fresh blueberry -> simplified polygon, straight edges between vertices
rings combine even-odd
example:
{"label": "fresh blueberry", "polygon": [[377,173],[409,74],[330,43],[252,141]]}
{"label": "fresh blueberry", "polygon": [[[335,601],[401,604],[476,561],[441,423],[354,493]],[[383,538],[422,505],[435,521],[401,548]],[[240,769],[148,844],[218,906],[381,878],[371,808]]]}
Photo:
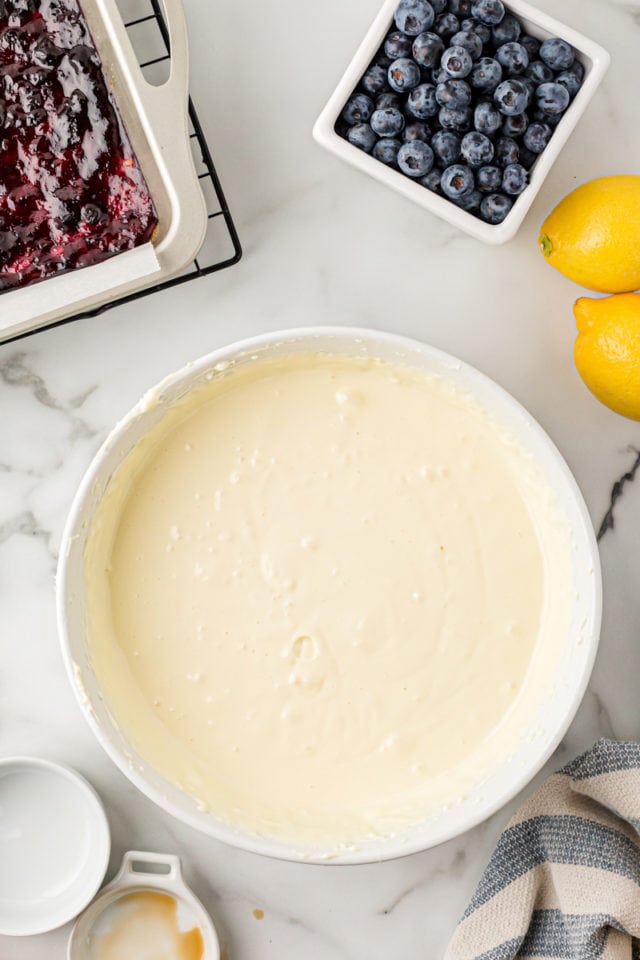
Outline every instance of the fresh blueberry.
{"label": "fresh blueberry", "polygon": [[473,67],[473,62],[470,53],[463,47],[450,46],[444,53],[442,57],[441,64],[442,68],[454,79],[460,79],[469,75]]}
{"label": "fresh blueberry", "polygon": [[379,65],[372,65],[365,73],[361,81],[361,85],[368,95],[375,97],[382,93],[387,88],[387,71]]}
{"label": "fresh blueberry", "polygon": [[484,134],[494,134],[499,130],[503,122],[503,117],[493,103],[486,101],[481,101],[476,105],[474,113],[474,126],[477,131]]}
{"label": "fresh blueberry", "polygon": [[500,193],[494,193],[486,195],[481,203],[480,210],[480,214],[483,220],[490,224],[495,225],[502,223],[510,211],[513,205],[513,201],[508,197]]}
{"label": "fresh blueberry", "polygon": [[581,86],[581,82],[575,74],[568,70],[559,74],[556,78],[556,82],[566,88],[571,98],[575,97]]}
{"label": "fresh blueberry", "polygon": [[526,113],[517,115],[504,117],[502,128],[502,132],[504,136],[515,138],[522,136],[529,125],[529,119]]}
{"label": "fresh blueberry", "polygon": [[478,59],[482,54],[483,44],[481,39],[476,32],[468,31],[460,31],[451,38],[451,47],[461,47],[467,51],[473,60]]}
{"label": "fresh blueberry", "polygon": [[470,81],[472,86],[481,90],[492,90],[498,86],[502,79],[503,74],[502,67],[496,59],[488,57],[482,57],[475,65],[472,71]]}
{"label": "fresh blueberry", "polygon": [[420,140],[414,140],[403,144],[400,148],[397,157],[398,166],[403,173],[408,176],[414,178],[422,177],[429,173],[434,164],[434,155],[433,151],[429,145]]}
{"label": "fresh blueberry", "polygon": [[559,38],[549,38],[543,42],[540,48],[540,58],[550,67],[555,71],[562,71],[568,69],[572,64],[574,60],[574,51],[571,45],[566,41]]}
{"label": "fresh blueberry", "polygon": [[483,166],[476,173],[477,188],[483,192],[490,192],[500,189],[502,182],[502,170],[496,166]]}
{"label": "fresh blueberry", "polygon": [[575,58],[568,70],[576,76],[578,80],[582,83],[585,73],[584,66]]}
{"label": "fresh blueberry", "polygon": [[500,137],[495,144],[495,159],[497,164],[502,167],[506,167],[507,165],[517,163],[519,159],[520,149],[516,141],[508,137]]}
{"label": "fresh blueberry", "polygon": [[462,139],[461,148],[461,153],[464,160],[472,167],[480,167],[485,165],[491,163],[494,155],[494,147],[492,142],[486,135],[474,131],[466,134]]}
{"label": "fresh blueberry", "polygon": [[526,86],[518,79],[507,79],[500,84],[495,91],[494,96],[494,101],[502,114],[506,116],[511,116],[523,113],[525,112],[529,103],[529,92]]}
{"label": "fresh blueberry", "polygon": [[555,116],[550,116],[539,109],[535,109],[533,113],[532,122],[534,122],[548,125],[555,130],[562,118],[562,114]]}
{"label": "fresh blueberry", "polygon": [[522,76],[518,78],[520,82],[524,85],[527,90],[529,97],[530,104],[533,100],[536,87],[535,82],[531,79],[525,76]]}
{"label": "fresh blueberry", "polygon": [[414,140],[421,140],[428,143],[431,138],[431,131],[428,125],[423,121],[416,120],[406,125],[403,132],[403,138],[406,143]]}
{"label": "fresh blueberry", "polygon": [[429,174],[419,179],[421,184],[432,192],[439,194],[442,194],[441,185],[441,171],[434,169]]}
{"label": "fresh blueberry", "polygon": [[538,159],[538,155],[529,150],[526,146],[521,146],[519,150],[519,162],[528,172],[533,166]]}
{"label": "fresh blueberry", "polygon": [[435,95],[436,89],[433,84],[423,83],[413,89],[407,98],[406,105],[407,112],[412,116],[418,119],[426,119],[437,115],[439,108]]}
{"label": "fresh blueberry", "polygon": [[471,18],[461,22],[461,30],[465,32],[473,32],[479,37],[484,47],[491,41],[491,29],[486,25]]}
{"label": "fresh blueberry", "polygon": [[456,200],[471,192],[474,188],[475,182],[473,173],[468,166],[460,164],[455,164],[446,168],[442,175],[441,182],[442,189],[446,196],[451,199]]}
{"label": "fresh blueberry", "polygon": [[389,107],[384,109],[375,111],[372,115],[370,120],[370,124],[375,133],[380,137],[391,138],[395,137],[400,134],[405,124],[405,120],[403,115],[397,107]]}
{"label": "fresh blueberry", "polygon": [[[348,130],[350,126],[340,115],[336,121],[334,127],[335,132],[341,137],[346,139]],[[4,149],[0,141],[0,150]]]}
{"label": "fresh blueberry", "polygon": [[509,195],[516,196],[523,192],[527,185],[528,179],[527,172],[523,166],[518,163],[506,166],[503,173],[502,190]]}
{"label": "fresh blueberry", "polygon": [[424,32],[417,36],[413,43],[412,49],[413,57],[418,64],[424,68],[431,69],[439,65],[441,57],[444,51],[445,47],[444,43],[438,35],[431,32]]}
{"label": "fresh blueberry", "polygon": [[375,110],[381,110],[390,107],[400,107],[400,97],[395,93],[388,92],[380,95],[375,102]]}
{"label": "fresh blueberry", "polygon": [[529,64],[529,60],[527,52],[523,45],[517,42],[508,42],[499,47],[496,53],[496,58],[510,76],[516,76],[524,73]]}
{"label": "fresh blueberry", "polygon": [[471,12],[471,0],[449,0],[449,11],[459,17],[468,17]]}
{"label": "fresh blueberry", "polygon": [[559,117],[566,109],[570,101],[570,96],[566,87],[556,82],[551,83],[543,83],[535,90],[535,100],[538,110],[544,115],[548,117]]}
{"label": "fresh blueberry", "polygon": [[554,78],[554,74],[550,67],[540,60],[535,60],[530,63],[525,71],[525,77],[533,80],[534,84],[538,85],[545,82],[551,82]]}
{"label": "fresh blueberry", "polygon": [[366,94],[356,93],[348,101],[342,112],[342,116],[348,124],[353,124],[361,121],[368,122],[373,112],[373,102]]}
{"label": "fresh blueberry", "polygon": [[98,204],[88,203],[82,207],[80,212],[81,220],[91,226],[96,226],[103,220],[105,213]]}
{"label": "fresh blueberry", "polygon": [[397,157],[401,144],[399,140],[392,138],[382,138],[377,141],[371,152],[372,156],[377,160],[389,166],[397,166]]}
{"label": "fresh blueberry", "polygon": [[6,231],[0,231],[0,259],[4,259],[5,261],[18,242],[18,238],[14,230],[8,230]]}
{"label": "fresh blueberry", "polygon": [[441,127],[445,130],[451,130],[464,133],[470,129],[472,124],[472,113],[470,107],[462,107],[458,108],[450,107],[442,107],[439,112],[438,119]]}
{"label": "fresh blueberry", "polygon": [[372,156],[376,159],[385,164],[391,166],[397,165],[397,158],[401,143],[397,139],[389,138],[384,138],[377,141],[372,151]]}
{"label": "fresh blueberry", "polygon": [[411,55],[412,43],[411,38],[400,31],[393,31],[386,38],[384,44],[384,51],[386,55],[392,61],[399,58],[409,57]]}
{"label": "fresh blueberry", "polygon": [[369,124],[360,122],[355,124],[349,128],[346,135],[349,142],[353,145],[366,152],[370,152],[377,141],[377,137],[373,130]]}
{"label": "fresh blueberry", "polygon": [[460,31],[460,21],[453,13],[442,13],[436,20],[433,28],[434,32],[447,41],[456,33]]}
{"label": "fresh blueberry", "polygon": [[391,64],[388,70],[388,80],[389,84],[393,90],[399,93],[411,90],[420,84],[420,70],[417,64],[413,60],[406,58],[399,58]]}
{"label": "fresh blueberry", "polygon": [[437,16],[446,10],[448,2],[448,0],[430,0],[431,5],[433,8]]}
{"label": "fresh blueberry", "polygon": [[505,16],[505,8],[501,0],[475,0],[472,4],[472,17],[487,25],[492,26],[499,24]]}
{"label": "fresh blueberry", "polygon": [[493,27],[491,31],[491,35],[494,47],[498,48],[504,44],[511,42],[516,42],[520,39],[521,31],[521,25],[518,19],[508,12],[499,24]]}
{"label": "fresh blueberry", "polygon": [[540,41],[529,35],[520,36],[520,43],[526,48],[530,62],[535,60],[539,57]]}
{"label": "fresh blueberry", "polygon": [[437,85],[437,84],[446,82],[450,78],[448,74],[445,70],[440,67],[432,71],[432,82]]}
{"label": "fresh blueberry", "polygon": [[435,94],[437,102],[440,106],[463,107],[468,106],[472,100],[472,90],[468,83],[463,80],[451,79],[437,85]]}
{"label": "fresh blueberry", "polygon": [[410,36],[416,36],[426,30],[430,29],[435,19],[435,13],[431,3],[426,0],[400,0],[394,16],[395,24],[401,32]]}
{"label": "fresh blueberry", "polygon": [[380,51],[376,56],[375,60],[373,61],[375,65],[382,66],[386,71],[390,65],[393,61],[393,58],[388,57],[384,52],[380,53]]}
{"label": "fresh blueberry", "polygon": [[451,131],[440,130],[432,138],[431,145],[437,161],[442,165],[446,167],[450,166],[458,161],[461,155],[461,139],[457,134]]}
{"label": "fresh blueberry", "polygon": [[524,146],[534,154],[538,154],[542,153],[550,141],[553,131],[549,124],[534,122],[526,130],[523,138]]}
{"label": "fresh blueberry", "polygon": [[483,198],[481,192],[477,190],[473,190],[454,201],[457,206],[468,212],[474,212],[479,210]]}

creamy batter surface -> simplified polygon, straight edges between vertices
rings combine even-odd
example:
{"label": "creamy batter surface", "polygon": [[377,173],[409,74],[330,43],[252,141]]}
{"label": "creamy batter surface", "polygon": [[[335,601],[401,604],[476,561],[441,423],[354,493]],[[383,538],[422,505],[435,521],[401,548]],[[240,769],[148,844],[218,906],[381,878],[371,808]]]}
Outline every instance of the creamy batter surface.
{"label": "creamy batter surface", "polygon": [[567,625],[568,550],[550,504],[550,494],[523,451],[499,430],[477,402],[445,380],[382,361],[320,354],[299,354],[232,365],[180,401],[136,447],[110,482],[90,529],[85,556],[91,661],[116,719],[139,754],[216,815],[241,827],[294,842],[333,848],[405,829],[458,797],[501,762],[523,731]]}

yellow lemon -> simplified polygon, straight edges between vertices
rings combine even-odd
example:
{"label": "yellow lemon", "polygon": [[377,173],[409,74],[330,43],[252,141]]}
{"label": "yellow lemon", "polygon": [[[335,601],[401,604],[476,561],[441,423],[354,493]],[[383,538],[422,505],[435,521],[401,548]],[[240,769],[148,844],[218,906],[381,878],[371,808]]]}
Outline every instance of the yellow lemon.
{"label": "yellow lemon", "polygon": [[586,385],[601,402],[618,413],[635,420],[640,420],[640,294],[626,293],[600,299],[582,298],[576,302],[574,309],[578,330],[574,351],[576,367]]}
{"label": "yellow lemon", "polygon": [[548,262],[568,278],[589,289],[606,293],[622,293],[640,289],[640,176],[621,175],[595,179],[580,186],[561,201],[544,222],[539,239],[540,250]]}

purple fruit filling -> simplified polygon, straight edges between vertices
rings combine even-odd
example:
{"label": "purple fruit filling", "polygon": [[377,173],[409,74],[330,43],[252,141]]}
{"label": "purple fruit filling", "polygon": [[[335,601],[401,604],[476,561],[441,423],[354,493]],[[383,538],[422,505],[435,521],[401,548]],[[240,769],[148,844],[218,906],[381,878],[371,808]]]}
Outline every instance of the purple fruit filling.
{"label": "purple fruit filling", "polygon": [[150,240],[158,221],[151,195],[122,123],[86,21],[76,0],[0,0],[0,293],[99,262]]}

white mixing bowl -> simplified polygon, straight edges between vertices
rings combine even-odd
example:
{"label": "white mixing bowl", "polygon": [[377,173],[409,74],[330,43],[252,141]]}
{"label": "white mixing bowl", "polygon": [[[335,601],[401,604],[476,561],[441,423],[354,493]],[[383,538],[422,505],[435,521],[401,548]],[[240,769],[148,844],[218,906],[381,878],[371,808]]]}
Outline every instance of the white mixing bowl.
{"label": "white mixing bowl", "polygon": [[[578,487],[562,457],[538,424],[509,394],[479,372],[456,359],[416,341],[377,331],[322,327],[269,334],[220,349],[171,376],[149,392],[116,427],[94,459],[75,498],[63,538],[57,580],[59,630],[68,673],[85,716],[101,744],[127,777],[147,796],[172,815],[211,836],[244,849],[280,858],[310,862],[361,863],[394,858],[429,848],[466,831],[499,809],[528,783],[554,751],[575,715],[588,683],[597,649],[601,615],[601,578],[598,552],[591,522]],[[568,524],[572,544],[573,582],[566,587],[573,598],[571,624],[559,651],[558,664],[536,714],[532,717],[529,733],[494,773],[448,809],[418,825],[408,834],[365,843],[328,860],[316,851],[301,849],[279,840],[246,833],[197,808],[196,801],[160,775],[137,755],[114,721],[92,669],[86,638],[84,551],[91,520],[111,475],[151,426],[161,419],[168,406],[232,359],[310,351],[325,351],[376,357],[405,364],[447,378],[475,397],[536,460]]]}

